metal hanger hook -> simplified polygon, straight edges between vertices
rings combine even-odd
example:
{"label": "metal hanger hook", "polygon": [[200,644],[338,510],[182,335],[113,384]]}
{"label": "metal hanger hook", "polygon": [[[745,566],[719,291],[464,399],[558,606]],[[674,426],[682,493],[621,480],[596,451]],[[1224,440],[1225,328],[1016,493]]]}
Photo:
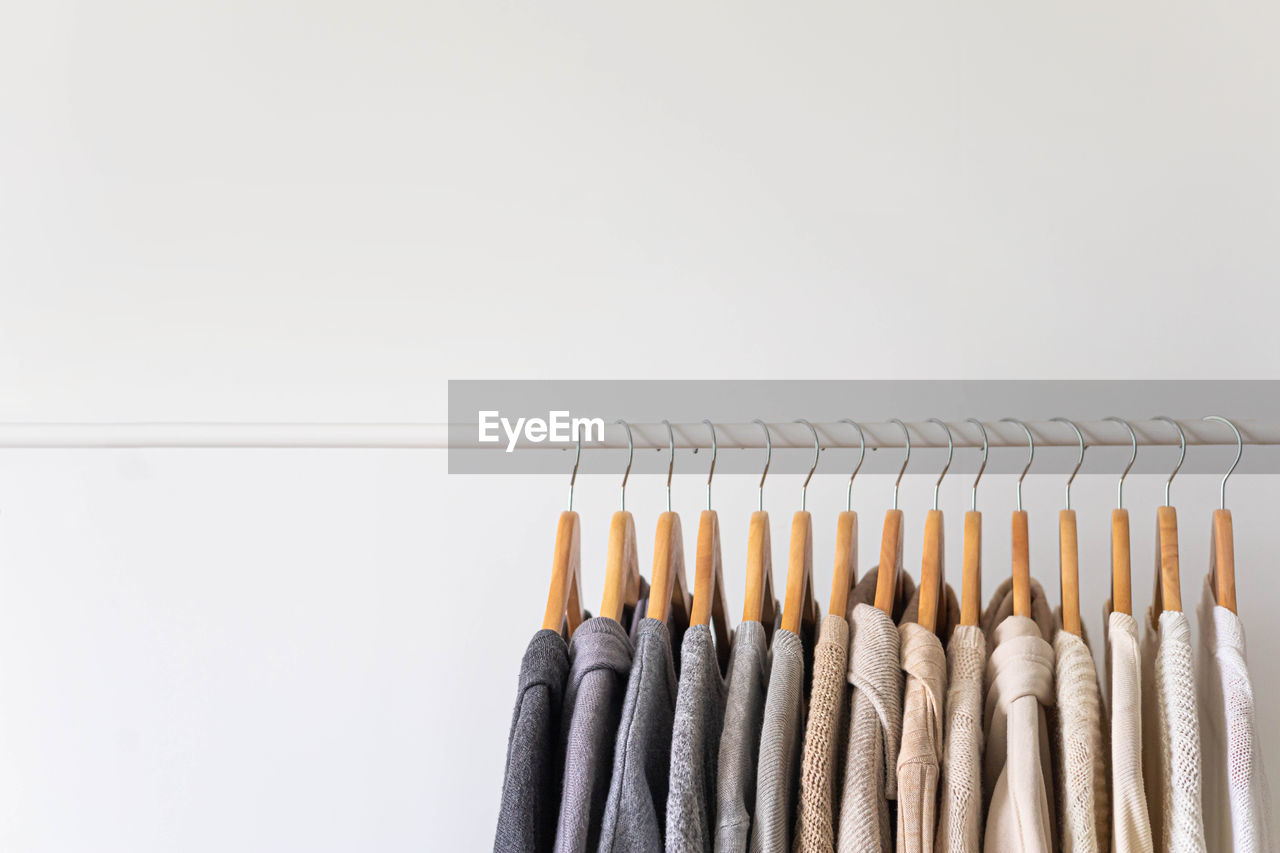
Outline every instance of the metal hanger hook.
{"label": "metal hanger hook", "polygon": [[1051,419],[1052,422],[1057,422],[1067,424],[1075,433],[1079,443],[1079,456],[1077,462],[1066,483],[1065,488],[1065,509],[1071,510],[1070,497],[1070,493],[1072,482],[1083,464],[1086,448],[1085,441],[1083,435],[1077,426],[1071,420],[1061,417],[1056,417]]}
{"label": "metal hanger hook", "polygon": [[1241,459],[1243,448],[1243,440],[1240,432],[1233,422],[1224,417],[1215,415],[1203,417],[1204,421],[1215,421],[1223,423],[1230,427],[1235,435],[1237,443],[1237,452],[1233,462],[1222,479],[1220,486],[1220,509],[1225,509],[1225,490],[1227,481],[1234,471]]}
{"label": "metal hanger hook", "polygon": [[1168,416],[1156,416],[1151,420],[1163,421],[1172,425],[1178,431],[1180,446],[1180,456],[1176,466],[1167,479],[1164,492],[1164,501],[1166,506],[1171,506],[1170,499],[1170,494],[1171,484],[1181,467],[1185,459],[1186,453],[1186,439],[1184,431],[1178,423]]}
{"label": "metal hanger hook", "polygon": [[671,486],[674,467],[674,458],[675,448],[673,431],[670,422],[664,419],[662,422],[667,428],[669,439],[670,457],[667,481],[666,482],[666,495],[667,511],[670,512],[672,507],[671,496]]}
{"label": "metal hanger hook", "polygon": [[948,470],[952,461],[954,450],[953,436],[948,426],[941,420],[937,418],[929,418],[928,422],[937,424],[943,428],[947,435],[948,449],[948,454],[947,461],[934,486],[933,499],[933,509],[937,511],[939,504],[939,495],[940,485]]}
{"label": "metal hanger hook", "polygon": [[1003,418],[1001,422],[1008,422],[1013,423],[1021,427],[1027,437],[1029,449],[1029,454],[1027,462],[1017,481],[1016,490],[1016,507],[1018,511],[1022,511],[1023,507],[1022,498],[1022,483],[1033,462],[1035,449],[1034,440],[1031,432],[1024,422],[1013,418]]}
{"label": "metal hanger hook", "polygon": [[712,456],[706,484],[707,496],[707,509],[711,510],[711,485],[718,451],[716,431],[713,423],[708,418],[701,421],[708,426],[711,432],[712,450]]}
{"label": "metal hanger hook", "polygon": [[1123,509],[1123,485],[1126,477],[1136,460],[1138,449],[1138,443],[1135,431],[1131,425],[1123,419],[1115,416],[1111,416],[1104,419],[1106,421],[1118,423],[1128,431],[1131,440],[1132,452],[1129,461],[1120,476],[1117,486],[1117,509]]}
{"label": "metal hanger hook", "polygon": [[866,451],[866,444],[864,431],[860,425],[851,419],[842,419],[839,423],[846,423],[850,425],[858,432],[860,440],[860,455],[859,460],[850,477],[847,492],[847,510],[852,510],[851,500],[853,483],[865,459]]}
{"label": "metal hanger hook", "polygon": [[900,483],[907,467],[911,453],[911,443],[908,429],[904,422],[899,419],[889,419],[903,430],[906,451],[903,463],[894,484],[892,509],[897,510],[899,504],[898,500]]}
{"label": "metal hanger hook", "polygon": [[801,512],[806,510],[807,487],[818,465],[821,449],[818,434],[815,427],[808,420],[798,419],[794,423],[801,423],[808,427],[813,435],[815,453],[813,463],[802,485],[802,489]]}
{"label": "metal hanger hook", "polygon": [[577,449],[569,486],[568,503],[568,511],[573,512],[573,504],[574,490],[581,457],[582,441],[582,431],[579,430],[577,440]]}
{"label": "metal hanger hook", "polygon": [[966,421],[977,426],[982,436],[982,447],[983,455],[981,463],[972,485],[971,494],[971,509],[976,512],[976,505],[977,487],[985,469],[989,456],[989,444],[987,432],[983,423],[975,418],[970,418]]}
{"label": "metal hanger hook", "polygon": [[764,430],[766,443],[765,447],[766,451],[766,456],[765,465],[760,478],[758,506],[759,511],[763,511],[763,489],[765,481],[771,462],[771,453],[772,449],[771,434],[767,424],[762,420],[756,419],[751,422],[759,425]]}
{"label": "metal hanger hook", "polygon": [[621,486],[621,510],[625,511],[626,488],[634,456],[634,444],[632,431],[629,425],[625,420],[620,419],[614,422],[623,426],[627,435],[629,455]]}

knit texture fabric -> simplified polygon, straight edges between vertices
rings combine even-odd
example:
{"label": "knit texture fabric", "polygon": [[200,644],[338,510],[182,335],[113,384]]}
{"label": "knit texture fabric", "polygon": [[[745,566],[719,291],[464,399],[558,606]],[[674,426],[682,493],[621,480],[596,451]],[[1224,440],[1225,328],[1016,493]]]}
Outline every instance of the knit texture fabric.
{"label": "knit texture fabric", "polygon": [[956,626],[947,647],[948,685],[945,706],[945,745],[941,773],[941,797],[935,847],[943,853],[980,853],[983,821],[982,781],[984,672],[986,661],[986,638],[978,626]]}
{"label": "knit texture fabric", "polygon": [[891,617],[869,603],[858,603],[852,612],[853,636],[847,677],[853,689],[838,831],[838,850],[842,853],[886,853],[894,847],[888,801],[897,798],[897,758],[902,729],[902,699],[904,679],[900,656],[900,635]]}
{"label": "knit texture fabric", "polygon": [[808,719],[805,729],[800,774],[800,793],[793,850],[803,853],[830,853],[834,850],[835,826],[833,807],[836,791],[837,751],[842,736],[839,730],[846,689],[845,675],[847,662],[849,635],[848,623],[843,616],[828,614],[823,619],[814,655],[814,665]]}
{"label": "knit texture fabric", "polygon": [[1063,853],[1106,853],[1110,848],[1109,800],[1107,790],[1101,697],[1094,661],[1086,636],[1077,636],[1062,629],[1060,615],[1057,619],[1058,629],[1054,639],[1056,706],[1051,716],[1054,733],[1054,763],[1057,773],[1057,818]]}
{"label": "knit texture fabric", "polygon": [[711,853],[714,847],[716,784],[720,740],[724,713],[725,691],[711,629],[706,625],[694,625],[685,632],[681,656],[681,670],[673,726],[670,769],[670,788],[667,801],[666,852]]}
{"label": "knit texture fabric", "polygon": [[1210,850],[1243,853],[1269,853],[1276,848],[1271,824],[1269,787],[1260,751],[1252,685],[1246,661],[1244,631],[1238,615],[1217,604],[1210,578],[1206,577],[1199,609],[1201,647],[1198,674],[1204,757],[1204,814],[1206,841]]}
{"label": "knit texture fabric", "polygon": [[1143,643],[1145,683],[1143,693],[1145,724],[1144,771],[1149,813],[1155,850],[1176,853],[1202,853],[1206,850],[1203,826],[1201,791],[1201,757],[1189,621],[1183,612],[1167,611],[1157,613],[1148,612],[1148,621]]}
{"label": "knit texture fabric", "polygon": [[668,794],[672,729],[677,688],[668,630],[663,621],[646,618],[640,624],[615,745],[613,766],[602,825],[599,851],[653,851],[662,849],[665,833],[666,800]]}
{"label": "knit texture fabric", "polygon": [[557,743],[565,682],[569,667],[568,648],[557,631],[543,629],[533,636],[523,657],[509,738],[501,800],[494,847],[495,853],[530,853],[552,850],[560,795],[561,761]]}
{"label": "knit texture fabric", "polygon": [[899,626],[901,665],[905,678],[901,743],[896,767],[898,801],[896,850],[900,853],[928,853],[932,851],[937,823],[938,787],[944,742],[943,718],[946,689],[946,657],[937,635],[914,621],[905,621]]}
{"label": "knit texture fabric", "polygon": [[1112,611],[1107,603],[1107,664],[1110,687],[1110,739],[1112,815],[1111,840],[1113,853],[1153,853],[1153,842],[1143,775],[1143,681],[1136,620],[1131,615]]}
{"label": "knit texture fabric", "polygon": [[1054,650],[1032,619],[1014,614],[997,624],[992,637],[994,647],[986,667],[987,692],[984,709],[986,748],[984,758],[984,790],[989,791],[984,844],[985,850],[1049,853],[1053,850],[1052,781],[1046,708],[1053,704]]}
{"label": "knit texture fabric", "polygon": [[585,853],[597,847],[613,763],[614,744],[631,666],[633,648],[631,640],[621,624],[608,617],[596,617],[587,620],[575,631],[569,645],[570,668],[563,706],[561,745],[564,752],[563,787],[554,849],[559,853]]}
{"label": "knit texture fabric", "polygon": [[727,699],[719,750],[716,789],[716,824],[715,853],[745,853],[748,847],[751,823],[755,808],[757,762],[767,685],[770,677],[771,659],[767,646],[765,628],[760,622],[742,622],[736,630],[730,653],[727,682]]}
{"label": "knit texture fabric", "polygon": [[804,695],[804,657],[801,638],[791,631],[779,629],[774,633],[772,649],[773,658],[761,733],[757,775],[756,806],[751,832],[750,849],[753,853],[789,853],[793,813],[797,796]]}

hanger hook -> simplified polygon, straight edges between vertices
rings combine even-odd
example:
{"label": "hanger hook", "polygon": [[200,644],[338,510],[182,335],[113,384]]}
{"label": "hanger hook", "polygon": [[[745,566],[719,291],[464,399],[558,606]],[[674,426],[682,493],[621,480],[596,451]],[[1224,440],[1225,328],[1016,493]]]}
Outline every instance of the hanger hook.
{"label": "hanger hook", "polygon": [[669,439],[670,457],[667,481],[666,486],[667,510],[669,513],[672,507],[671,498],[671,486],[674,467],[674,458],[675,448],[673,431],[670,422],[664,419],[662,422],[667,428]]}
{"label": "hanger hook", "polygon": [[1122,425],[1129,433],[1131,439],[1132,451],[1131,456],[1119,479],[1117,487],[1117,509],[1123,509],[1123,485],[1126,477],[1136,460],[1138,445],[1136,434],[1131,425],[1125,420],[1115,416],[1111,416],[1104,419],[1105,421],[1114,422]]}
{"label": "hanger hook", "polygon": [[711,432],[712,450],[712,456],[706,484],[707,494],[707,509],[711,510],[711,484],[718,452],[716,431],[713,422],[705,418],[702,422],[708,426]]}
{"label": "hanger hook", "polygon": [[901,468],[895,481],[893,493],[893,509],[897,511],[898,507],[899,486],[908,464],[911,452],[911,443],[908,428],[900,419],[889,419],[898,425],[902,430],[904,435],[906,454]]}
{"label": "hanger hook", "polygon": [[1074,431],[1077,437],[1079,445],[1079,456],[1076,464],[1067,481],[1065,488],[1065,508],[1069,511],[1071,507],[1070,500],[1070,492],[1072,483],[1075,477],[1082,466],[1085,454],[1086,446],[1084,438],[1080,430],[1071,420],[1061,417],[1056,417],[1051,419],[1052,422],[1057,422],[1066,424]]}
{"label": "hanger hook", "polygon": [[1029,448],[1029,454],[1027,462],[1017,481],[1016,490],[1016,506],[1018,511],[1022,511],[1023,507],[1022,498],[1022,483],[1033,462],[1035,446],[1033,437],[1031,432],[1024,422],[1013,418],[1003,418],[1001,422],[1008,422],[1016,424],[1021,427],[1027,437]]}
{"label": "hanger hook", "polygon": [[574,489],[581,456],[582,442],[582,431],[579,430],[577,440],[577,449],[569,486],[568,505],[568,511],[573,512],[573,505]]}
{"label": "hanger hook", "polygon": [[1170,490],[1172,481],[1182,466],[1186,453],[1186,439],[1185,434],[1181,426],[1171,418],[1167,416],[1156,416],[1151,420],[1163,421],[1172,425],[1178,432],[1180,444],[1180,457],[1176,466],[1169,476],[1165,485],[1164,498],[1166,506],[1171,506],[1170,499]]}
{"label": "hanger hook", "polygon": [[751,422],[759,425],[765,431],[766,445],[766,456],[765,465],[759,483],[759,492],[758,507],[759,511],[763,511],[763,488],[768,471],[770,466],[772,446],[771,439],[771,434],[767,424],[762,420],[756,419]]}
{"label": "hanger hook", "polygon": [[629,425],[625,420],[620,419],[614,422],[623,426],[627,435],[629,455],[621,486],[621,510],[625,511],[626,488],[634,456],[634,444],[632,431]]}
{"label": "hanger hook", "polygon": [[933,496],[933,509],[937,511],[939,503],[939,493],[940,485],[948,470],[952,461],[954,451],[954,447],[952,434],[948,426],[941,420],[937,418],[929,418],[928,422],[935,423],[942,427],[947,434],[948,448],[948,454],[947,461],[935,484]]}
{"label": "hanger hook", "polygon": [[983,455],[981,463],[971,489],[971,509],[976,512],[976,500],[978,483],[982,476],[986,466],[989,456],[989,445],[987,432],[982,422],[974,418],[970,418],[966,421],[977,426],[981,433],[982,437],[982,447]]}
{"label": "hanger hook", "polygon": [[1213,415],[1205,417],[1202,420],[1222,422],[1231,428],[1235,435],[1237,443],[1237,453],[1233,462],[1221,481],[1220,488],[1220,508],[1225,510],[1225,490],[1227,481],[1234,471],[1241,459],[1243,448],[1243,440],[1240,432],[1233,422],[1222,416]]}
{"label": "hanger hook", "polygon": [[794,423],[801,423],[808,427],[813,435],[815,456],[811,467],[802,485],[802,493],[801,510],[805,511],[806,507],[807,487],[818,465],[821,449],[818,434],[815,427],[808,420],[798,419]]}
{"label": "hanger hook", "polygon": [[860,455],[859,460],[850,477],[847,493],[847,509],[851,511],[852,507],[851,503],[853,483],[865,459],[866,451],[866,444],[864,431],[860,425],[851,419],[842,419],[839,423],[846,423],[850,425],[858,432],[860,440]]}

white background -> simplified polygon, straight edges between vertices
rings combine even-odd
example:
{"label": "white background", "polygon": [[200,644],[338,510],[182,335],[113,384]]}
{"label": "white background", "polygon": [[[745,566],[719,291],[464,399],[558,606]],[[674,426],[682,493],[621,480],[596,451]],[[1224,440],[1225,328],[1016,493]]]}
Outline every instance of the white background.
{"label": "white background", "polygon": [[[657,4],[163,3],[6,4],[0,24],[0,420],[444,421],[447,377],[891,378],[1277,378],[1280,78],[1274,58],[1280,10],[1267,3],[953,3]],[[52,451],[0,452],[0,847],[13,851],[482,850],[491,840],[518,658],[540,619],[562,479],[448,478],[441,452]],[[1278,601],[1275,477],[1233,482],[1241,597],[1266,737],[1280,712],[1271,614]],[[1078,482],[1086,613],[1099,640],[1112,477]],[[1216,489],[1212,478],[1188,477],[1174,484],[1183,527],[1184,599],[1197,601]],[[595,601],[616,480],[584,476],[580,489],[587,598]],[[1061,480],[1029,477],[1034,571],[1056,600],[1055,519]],[[718,480],[732,610],[738,610],[750,478]],[[1011,479],[985,481],[987,589],[1007,571]],[[1157,478],[1131,481],[1138,605],[1146,605]],[[844,505],[842,476],[814,480],[819,589],[826,600],[834,513]],[[860,481],[864,565],[872,561],[889,480]],[[636,478],[630,495],[645,546],[663,495],[657,478]],[[768,492],[779,552],[799,479],[778,476]],[[909,544],[918,541],[929,478],[904,482]],[[944,484],[953,573],[967,484]],[[691,531],[703,492],[695,478],[677,480],[676,503]],[[1266,739],[1273,774],[1280,771],[1280,737]]]}

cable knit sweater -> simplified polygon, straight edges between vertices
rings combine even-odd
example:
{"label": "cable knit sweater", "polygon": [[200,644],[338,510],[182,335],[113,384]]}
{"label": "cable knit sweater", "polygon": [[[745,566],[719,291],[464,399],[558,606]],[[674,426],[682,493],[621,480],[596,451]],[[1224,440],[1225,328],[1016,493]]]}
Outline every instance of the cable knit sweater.
{"label": "cable knit sweater", "polygon": [[986,639],[978,626],[956,626],[947,647],[948,685],[945,711],[946,729],[941,781],[941,798],[935,848],[943,853],[980,853],[983,816],[982,786],[983,724],[983,684],[986,659]]}
{"label": "cable knit sweater", "polygon": [[823,618],[814,657],[814,665],[808,721],[805,730],[801,767],[800,794],[793,849],[799,853],[829,853],[834,850],[835,828],[833,809],[836,791],[837,751],[840,738],[839,728],[844,701],[849,629],[845,617],[829,614]]}
{"label": "cable knit sweater", "polygon": [[1087,636],[1077,636],[1063,629],[1059,611],[1054,644],[1056,661],[1055,670],[1056,707],[1052,715],[1054,762],[1057,772],[1057,813],[1062,853],[1106,853],[1110,848],[1109,802],[1107,793],[1103,728],[1104,721],[1097,675]]}

